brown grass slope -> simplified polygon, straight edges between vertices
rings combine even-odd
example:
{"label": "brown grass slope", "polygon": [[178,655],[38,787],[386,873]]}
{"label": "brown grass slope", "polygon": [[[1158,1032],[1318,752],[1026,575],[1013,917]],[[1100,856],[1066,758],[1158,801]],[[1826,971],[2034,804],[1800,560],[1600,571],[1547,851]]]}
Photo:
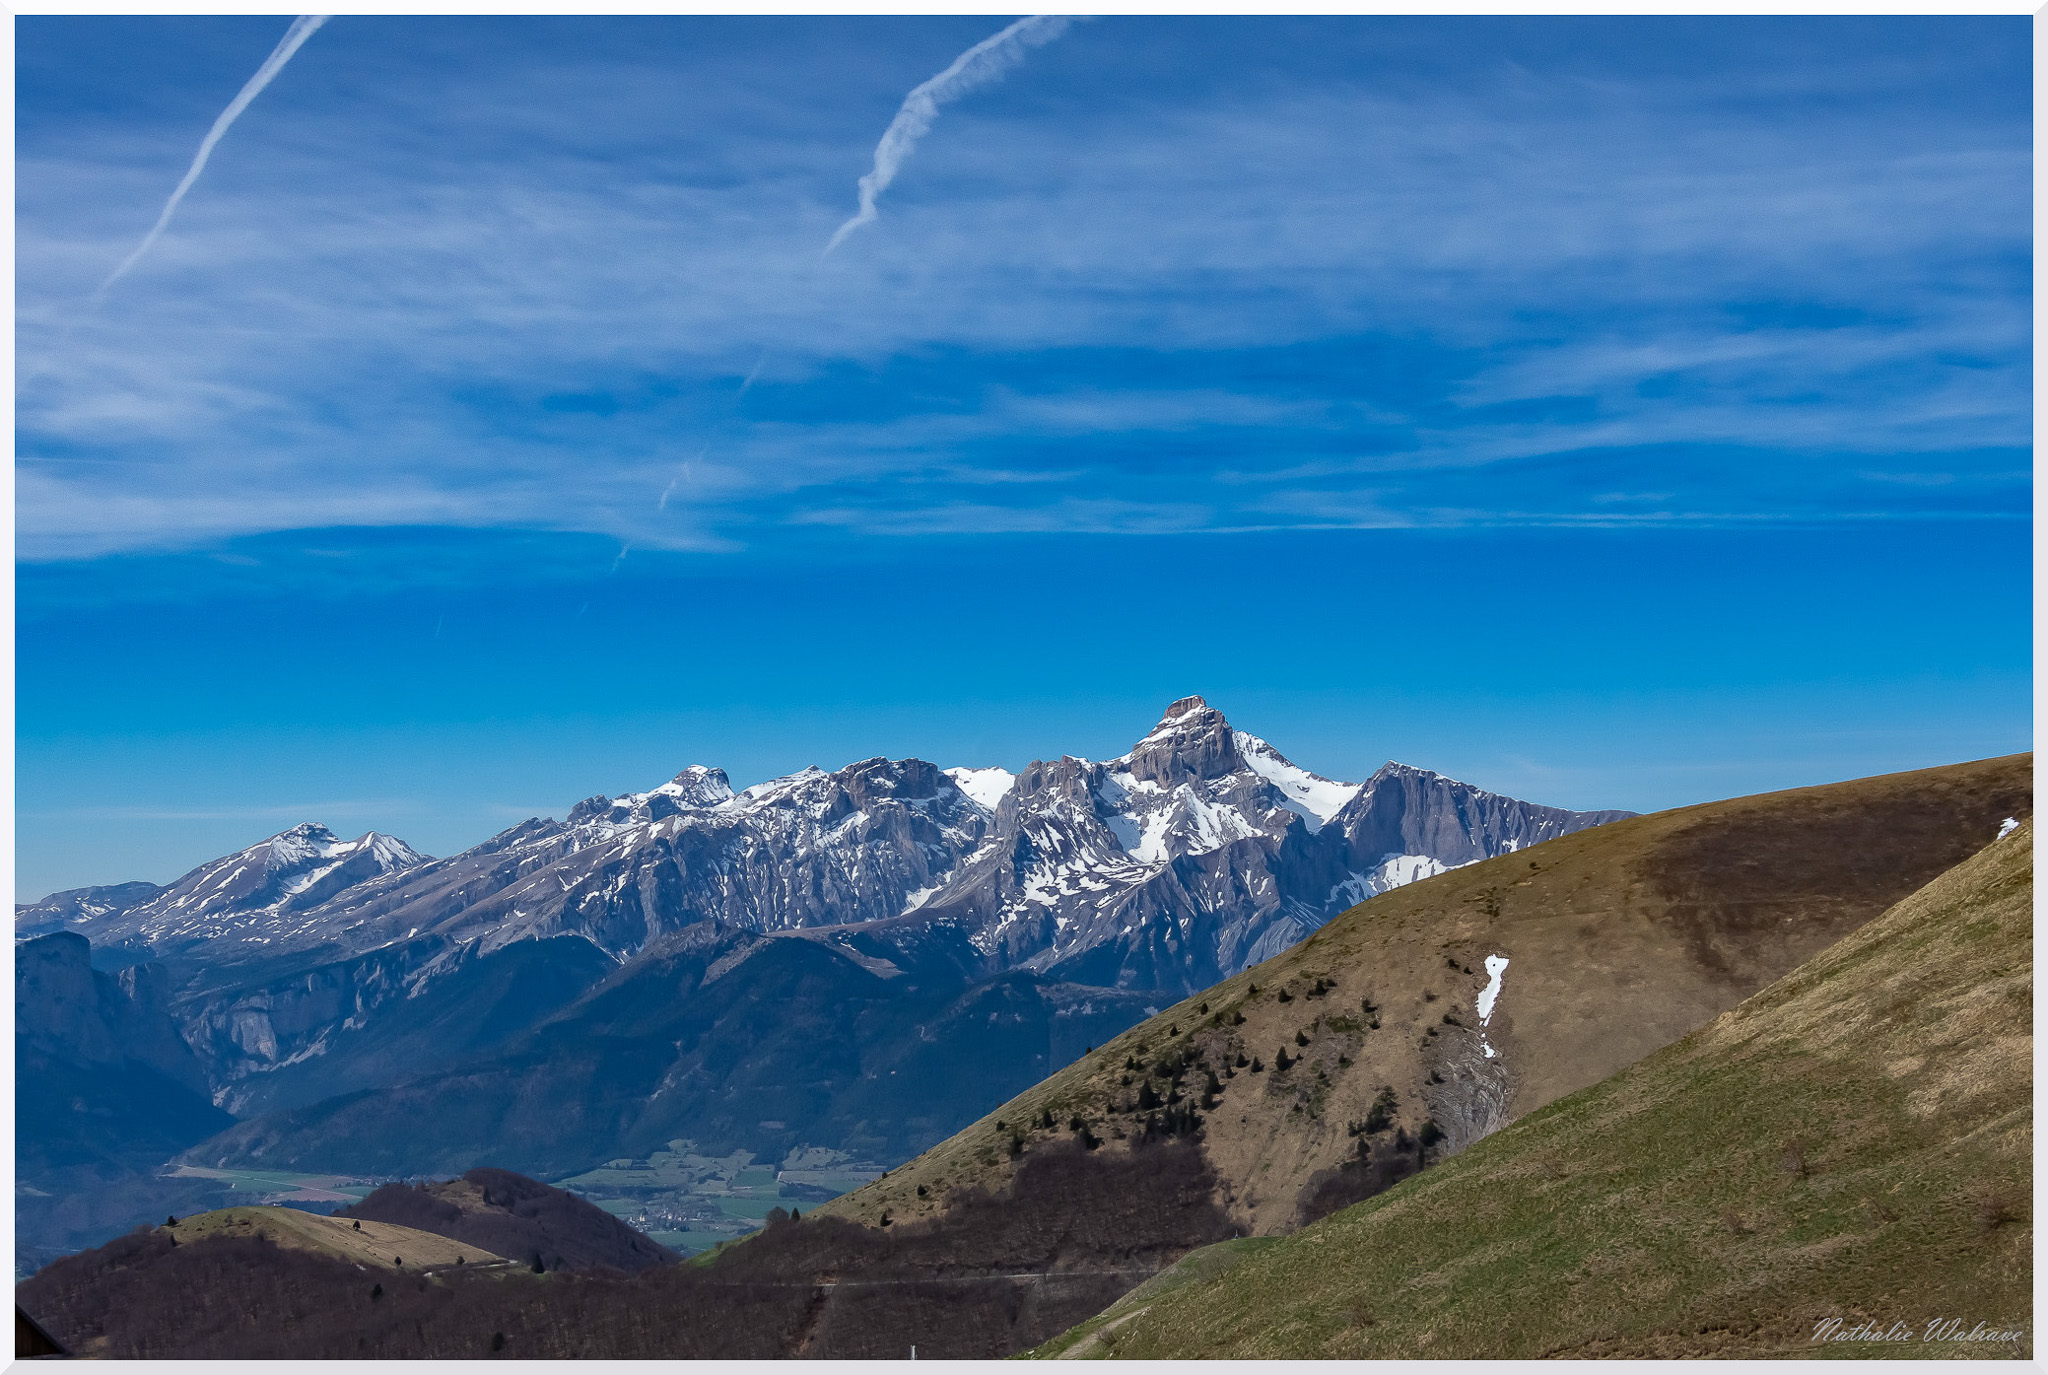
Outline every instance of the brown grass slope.
{"label": "brown grass slope", "polygon": [[[2031,1356],[2032,823],[2028,823],[1698,1032],[1599,1085],[1551,1104],[1438,1168],[1287,1238],[1210,1248],[1037,1354],[1134,1357],[1574,1357]],[[1827,1319],[1911,1334],[1909,1341],[1817,1343],[1812,1338]],[[1930,1323],[2023,1334],[2018,1341],[1923,1341]]]}
{"label": "brown grass slope", "polygon": [[506,1258],[480,1247],[420,1229],[378,1221],[363,1221],[358,1228],[352,1219],[314,1214],[291,1208],[271,1206],[238,1206],[195,1215],[155,1230],[185,1244],[217,1237],[262,1238],[287,1249],[310,1252],[388,1270],[418,1270],[458,1264],[479,1265],[501,1262]]}
{"label": "brown grass slope", "polygon": [[[1162,1131],[1196,1134],[1217,1177],[1218,1201],[1247,1233],[1281,1234],[1413,1172],[1430,1122],[1444,1135],[1429,1158],[1452,1154],[1504,1124],[1606,1076],[1705,1024],[1981,848],[2006,816],[2031,816],[2031,754],[1687,807],[1584,831],[1386,893],[1350,910],[1290,951],[1166,1010],[1069,1066],[898,1170],[818,1211],[874,1225],[937,1218],[955,1189],[1003,1191],[1022,1156],[1054,1139],[1095,1140],[1113,1154]],[[1484,1056],[1475,1010],[1489,954],[1511,960],[1485,1037],[1498,1054]],[[1396,1108],[1378,1131],[1370,1108],[1387,1088]]]}

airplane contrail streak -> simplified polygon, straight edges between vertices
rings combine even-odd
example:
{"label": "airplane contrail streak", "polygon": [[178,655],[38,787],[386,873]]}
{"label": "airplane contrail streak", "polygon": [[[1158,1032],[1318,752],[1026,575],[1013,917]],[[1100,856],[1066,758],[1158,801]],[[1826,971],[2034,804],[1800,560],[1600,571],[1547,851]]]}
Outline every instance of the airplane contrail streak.
{"label": "airplane contrail streak", "polygon": [[962,53],[948,68],[916,87],[907,95],[876,148],[872,170],[859,180],[859,210],[837,229],[823,253],[830,254],[852,231],[877,219],[876,199],[891,184],[901,165],[934,122],[941,106],[998,78],[1022,60],[1027,50],[1054,41],[1075,21],[1072,16],[1038,15],[1021,19]]}
{"label": "airplane contrail streak", "polygon": [[765,363],[766,355],[765,349],[752,369],[744,380],[736,395],[744,396],[757,379]]}
{"label": "airplane contrail streak", "polygon": [[[691,478],[691,459],[686,459],[679,470],[671,479],[659,497],[657,504],[657,511],[665,510],[671,496],[679,484]],[[708,455],[708,446],[695,455],[695,461],[700,461]]]}
{"label": "airplane contrail streak", "polygon": [[157,220],[138,247],[102,282],[92,296],[98,298],[139,262],[165,230],[176,209],[201,174],[216,144],[248,105],[266,87],[301,46],[331,16],[323,15],[301,15],[294,19],[285,36],[211,126],[185,174],[172,193]]}

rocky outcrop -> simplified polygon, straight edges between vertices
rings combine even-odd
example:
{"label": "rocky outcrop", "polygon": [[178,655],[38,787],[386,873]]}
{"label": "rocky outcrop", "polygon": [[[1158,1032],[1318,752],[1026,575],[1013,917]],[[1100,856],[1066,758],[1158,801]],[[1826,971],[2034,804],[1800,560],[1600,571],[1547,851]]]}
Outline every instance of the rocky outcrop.
{"label": "rocky outcrop", "polygon": [[1394,855],[1428,856],[1448,868],[1525,848],[1589,826],[1604,824],[1634,815],[1624,811],[1576,812],[1518,801],[1424,770],[1390,762],[1375,773],[1330,823],[1344,834],[1346,867],[1360,873]]}

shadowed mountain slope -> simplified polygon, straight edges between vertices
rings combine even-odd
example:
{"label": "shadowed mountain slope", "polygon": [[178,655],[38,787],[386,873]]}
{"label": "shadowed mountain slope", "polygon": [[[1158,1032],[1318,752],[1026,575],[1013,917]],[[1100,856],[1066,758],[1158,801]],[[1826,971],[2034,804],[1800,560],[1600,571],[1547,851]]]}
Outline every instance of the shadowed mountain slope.
{"label": "shadowed mountain slope", "polygon": [[[2030,821],[1694,1034],[1596,1086],[1549,1105],[1441,1166],[1290,1237],[1209,1248],[1038,1354],[1146,1358],[1362,1358],[2031,1356],[2032,826]],[[1815,1343],[1867,1323],[1908,1341]],[[1950,1320],[1950,1341],[1925,1340]]]}
{"label": "shadowed mountain slope", "polygon": [[[258,1359],[373,1358],[875,1358],[996,1356],[1024,1348],[1081,1320],[1177,1255],[1229,1234],[1199,1152],[1179,1141],[1123,1156],[1106,1170],[1072,1146],[1035,1153],[1006,1197],[963,1197],[943,1227],[865,1228],[834,1219],[815,1225],[774,1218],[757,1238],[693,1265],[648,1267],[632,1277],[608,1271],[533,1274],[524,1266],[485,1268],[466,1252],[468,1243],[373,1221],[359,1237],[349,1222],[273,1209],[238,1209],[166,1228],[142,1228],[97,1250],[57,1261],[17,1288],[17,1301],[74,1351],[112,1358]],[[434,1256],[432,1279],[421,1278],[413,1253]]]}
{"label": "shadowed mountain slope", "polygon": [[645,1155],[682,1136],[718,1152],[744,1148],[776,1157],[805,1142],[825,1141],[867,1155],[900,1160],[942,1138],[966,1118],[1146,1015],[1143,994],[1064,986],[1021,971],[964,987],[949,947],[908,930],[892,943],[857,928],[760,936],[705,924],[668,937],[545,1024],[499,1051],[447,1070],[244,1121],[189,1152],[191,1163],[302,1170],[374,1171],[390,1175],[452,1174],[486,1159],[536,1175],[559,1175],[612,1157]]}
{"label": "shadowed mountain slope", "polygon": [[234,1119],[211,1102],[201,1067],[166,1010],[163,970],[151,963],[111,972],[92,969],[88,941],[72,933],[56,933],[23,941],[15,948],[15,1198],[17,1274],[67,1250],[103,1242],[143,1218],[213,1206],[225,1192],[212,1181],[159,1179],[154,1172],[167,1157],[229,1126]]}
{"label": "shadowed mountain slope", "polygon": [[336,1210],[335,1218],[398,1224],[523,1261],[539,1258],[546,1270],[608,1268],[629,1274],[681,1260],[680,1256],[579,1197],[506,1170],[480,1167],[455,1180],[420,1185],[387,1184],[355,1204]]}
{"label": "shadowed mountain slope", "polygon": [[18,1172],[26,1177],[66,1166],[112,1164],[149,1166],[233,1120],[209,1100],[204,1072],[168,1014],[160,967],[145,964],[110,973],[92,969],[88,941],[72,933],[58,933],[27,940],[15,948],[15,996]]}
{"label": "shadowed mountain slope", "polygon": [[887,1177],[822,1209],[861,1222],[936,1216],[951,1190],[973,1186],[1000,1193],[1020,1150],[1087,1133],[1112,1153],[1160,1133],[1197,1135],[1219,1181],[1219,1201],[1247,1233],[1279,1233],[1355,1200],[1565,1094],[1587,1086],[1695,1029],[1858,927],[1988,842],[2005,818],[2032,814],[2029,754],[1709,804],[1601,825],[1400,888],[1361,903],[1288,952],[1161,1012],[1017,1097]]}

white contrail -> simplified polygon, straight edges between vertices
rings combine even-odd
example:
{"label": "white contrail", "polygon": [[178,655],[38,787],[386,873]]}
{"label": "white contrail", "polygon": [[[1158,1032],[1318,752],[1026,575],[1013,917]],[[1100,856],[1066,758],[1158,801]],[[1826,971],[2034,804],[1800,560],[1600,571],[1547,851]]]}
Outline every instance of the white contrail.
{"label": "white contrail", "polygon": [[744,380],[735,396],[744,396],[755,382],[760,374],[765,363],[766,355],[766,350],[763,351],[755,365]]}
{"label": "white contrail", "polygon": [[[679,484],[691,478],[692,459],[685,459],[680,469],[671,479],[659,497],[657,504],[657,511],[664,510],[671,496]],[[702,461],[708,454],[708,445],[695,456],[695,461]]]}
{"label": "white contrail", "polygon": [[996,79],[1022,60],[1027,49],[1051,42],[1075,21],[1071,16],[1034,15],[1018,21],[967,50],[945,70],[911,90],[877,146],[872,170],[859,180],[859,211],[838,228],[824,251],[827,255],[852,231],[877,219],[876,199],[892,182],[900,167],[937,117],[940,106]]}
{"label": "white contrail", "polygon": [[94,293],[95,300],[101,296],[142,258],[162,234],[176,209],[202,172],[215,146],[239,115],[272,80],[298,49],[331,16],[323,15],[301,15],[294,20],[283,38],[234,99],[218,117],[203,140],[188,170],[169,198],[158,219],[141,243],[101,284]]}

